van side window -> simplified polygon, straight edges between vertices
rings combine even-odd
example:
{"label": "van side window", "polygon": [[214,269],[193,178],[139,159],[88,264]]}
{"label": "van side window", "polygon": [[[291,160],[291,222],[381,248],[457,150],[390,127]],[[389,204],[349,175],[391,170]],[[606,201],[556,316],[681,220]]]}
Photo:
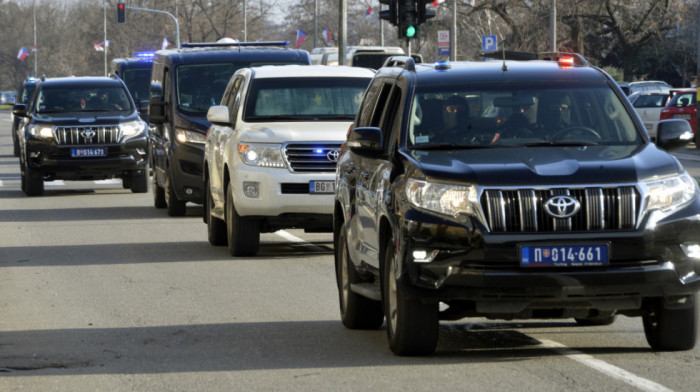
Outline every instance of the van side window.
{"label": "van side window", "polygon": [[[376,106],[372,115],[369,126],[376,127],[380,127],[383,125],[387,125],[380,122],[386,106],[388,102],[389,93],[391,92],[393,85],[389,83],[382,84],[381,90],[378,97]],[[383,131],[386,131],[386,129],[382,127]]]}

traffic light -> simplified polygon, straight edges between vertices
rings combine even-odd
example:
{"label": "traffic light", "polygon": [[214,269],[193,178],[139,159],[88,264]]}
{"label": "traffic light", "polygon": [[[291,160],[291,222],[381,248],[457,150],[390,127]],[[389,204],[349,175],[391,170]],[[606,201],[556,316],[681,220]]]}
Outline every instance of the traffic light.
{"label": "traffic light", "polygon": [[428,8],[431,3],[429,0],[417,0],[418,16],[418,24],[426,23],[426,20],[432,18],[436,16],[436,11],[432,7]]}
{"label": "traffic light", "polygon": [[125,12],[126,8],[125,3],[121,2],[117,3],[117,23],[125,23],[126,18],[125,16]]}
{"label": "traffic light", "polygon": [[381,10],[379,11],[379,15],[380,19],[387,20],[390,24],[394,25],[398,25],[398,0],[379,0],[381,4],[385,4],[389,5],[389,9]]}
{"label": "traffic light", "polygon": [[399,27],[398,36],[400,38],[405,38],[410,39],[415,37],[419,34],[418,23],[419,25],[418,18],[417,2],[423,0],[399,0],[398,7],[398,29]]}

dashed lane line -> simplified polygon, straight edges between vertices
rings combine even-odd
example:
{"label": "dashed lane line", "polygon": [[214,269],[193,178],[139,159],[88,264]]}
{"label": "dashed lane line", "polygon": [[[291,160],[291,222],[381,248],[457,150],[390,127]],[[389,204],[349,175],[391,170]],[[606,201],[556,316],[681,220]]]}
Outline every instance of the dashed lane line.
{"label": "dashed lane line", "polygon": [[545,339],[536,339],[541,342],[543,347],[554,350],[559,354],[563,356],[578,362],[610,377],[616,379],[642,391],[657,392],[672,392],[672,390],[650,380],[641,377],[613,365],[577,350],[572,349],[560,343]]}
{"label": "dashed lane line", "polygon": [[284,230],[281,230],[274,233],[290,241],[295,242],[301,243],[311,249],[317,252],[323,252],[328,250],[312,244]]}

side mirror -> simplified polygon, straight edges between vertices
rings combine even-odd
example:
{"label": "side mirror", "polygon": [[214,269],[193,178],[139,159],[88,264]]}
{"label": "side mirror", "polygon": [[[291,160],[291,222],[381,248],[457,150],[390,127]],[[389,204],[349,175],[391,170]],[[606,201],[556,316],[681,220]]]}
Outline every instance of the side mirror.
{"label": "side mirror", "polygon": [[383,137],[381,129],[377,127],[359,127],[357,128],[353,128],[350,132],[346,144],[348,148],[354,152],[363,153],[378,153],[382,152],[382,139]]}
{"label": "side mirror", "polygon": [[231,124],[230,120],[229,111],[227,106],[220,105],[211,106],[208,110],[207,115],[207,120],[214,124],[230,125]]}
{"label": "side mirror", "polygon": [[657,146],[667,151],[670,151],[686,147],[693,139],[694,135],[688,121],[680,119],[659,120],[656,141]]}
{"label": "side mirror", "polygon": [[139,114],[146,115],[148,114],[149,106],[149,101],[147,100],[142,100],[138,102],[138,110]]}
{"label": "side mirror", "polygon": [[148,114],[150,123],[158,124],[162,124],[167,121],[166,114],[166,104],[161,97],[154,97],[149,100]]}
{"label": "side mirror", "polygon": [[27,115],[27,111],[26,113],[27,108],[26,104],[15,104],[13,107],[12,111],[13,115],[20,117],[26,117]]}

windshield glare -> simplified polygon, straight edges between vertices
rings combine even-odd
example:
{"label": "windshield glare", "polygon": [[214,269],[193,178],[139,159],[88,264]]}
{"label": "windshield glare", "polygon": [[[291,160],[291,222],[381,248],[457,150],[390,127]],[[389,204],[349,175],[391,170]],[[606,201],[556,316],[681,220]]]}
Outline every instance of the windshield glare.
{"label": "windshield glare", "polygon": [[642,143],[642,136],[631,116],[612,88],[606,85],[591,86],[572,82],[548,86],[510,83],[506,86],[492,84],[453,86],[425,86],[417,91],[412,104],[408,136],[408,145],[417,148],[428,148],[432,146],[444,146],[539,145],[625,145]]}
{"label": "windshield glare", "polygon": [[60,87],[47,87],[41,88],[36,98],[36,113],[43,113],[68,112],[109,112],[130,113],[133,109],[126,90],[120,86],[111,86],[91,87],[87,88],[79,87],[62,86]]}
{"label": "windshield glare", "polygon": [[346,78],[324,77],[322,78],[290,78],[258,79],[253,82],[245,111],[245,120],[250,122],[265,121],[276,118],[288,121],[307,121],[311,119],[322,119],[353,120],[358,109],[364,93],[370,81],[370,78]]}

